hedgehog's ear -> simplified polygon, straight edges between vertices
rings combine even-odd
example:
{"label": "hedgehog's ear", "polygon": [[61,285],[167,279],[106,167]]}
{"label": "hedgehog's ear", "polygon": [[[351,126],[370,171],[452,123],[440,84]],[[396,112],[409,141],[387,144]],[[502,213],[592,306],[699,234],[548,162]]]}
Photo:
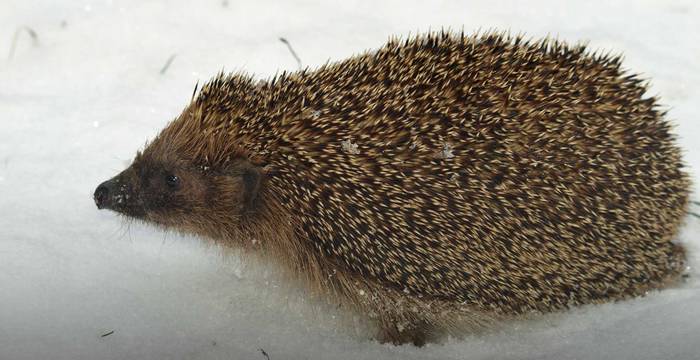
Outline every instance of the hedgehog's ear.
{"label": "hedgehog's ear", "polygon": [[263,172],[260,167],[246,161],[241,169],[241,173],[243,188],[243,204],[245,212],[250,212],[255,210],[259,192],[263,181]]}

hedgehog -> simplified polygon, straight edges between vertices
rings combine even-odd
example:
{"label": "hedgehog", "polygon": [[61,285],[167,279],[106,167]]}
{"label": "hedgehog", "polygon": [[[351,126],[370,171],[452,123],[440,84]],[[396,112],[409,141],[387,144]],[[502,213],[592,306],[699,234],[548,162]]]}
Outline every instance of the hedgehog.
{"label": "hedgehog", "polygon": [[194,93],[187,107],[138,153],[129,168],[98,186],[93,195],[97,206],[168,229],[196,235],[267,259],[304,284],[313,294],[358,312],[377,327],[377,341],[420,345],[508,319],[565,310],[573,306],[622,300],[673,284],[684,270],[685,252],[674,240],[686,212],[690,185],[672,129],[655,97],[646,96],[648,82],[622,68],[620,57],[551,39],[535,40],[494,32],[472,35],[444,31],[391,39],[383,47],[311,69],[282,73],[263,81],[243,73],[220,73]]}

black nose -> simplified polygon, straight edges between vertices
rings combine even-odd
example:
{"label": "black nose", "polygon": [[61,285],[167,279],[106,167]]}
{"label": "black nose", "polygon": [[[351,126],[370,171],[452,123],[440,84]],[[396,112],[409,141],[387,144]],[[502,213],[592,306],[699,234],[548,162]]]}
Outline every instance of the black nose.
{"label": "black nose", "polygon": [[106,181],[97,187],[94,193],[94,200],[99,210],[100,209],[109,208],[111,202],[111,198],[110,194],[112,186],[111,185],[111,181]]}

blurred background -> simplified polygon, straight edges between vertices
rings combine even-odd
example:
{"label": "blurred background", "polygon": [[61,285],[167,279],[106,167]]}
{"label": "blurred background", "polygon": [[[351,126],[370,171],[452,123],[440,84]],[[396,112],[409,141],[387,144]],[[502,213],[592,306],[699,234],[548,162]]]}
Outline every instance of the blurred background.
{"label": "blurred background", "polygon": [[263,80],[283,70],[294,71],[299,65],[280,38],[287,39],[304,65],[311,68],[381,46],[392,35],[406,36],[431,30],[450,29],[469,33],[497,28],[537,39],[549,35],[572,43],[587,42],[591,49],[625,54],[624,66],[652,81],[649,95],[658,95],[676,129],[690,171],[696,181],[700,162],[700,123],[695,119],[700,109],[700,23],[700,5],[694,1],[639,0],[635,1],[283,1],[246,1],[226,0],[174,1],[0,0],[0,359],[428,359],[699,359],[700,293],[697,277],[700,220],[689,216],[679,238],[691,250],[691,276],[679,286],[622,303],[591,306],[512,325],[494,331],[419,349],[377,344],[344,313],[308,298],[304,290],[280,280],[269,263],[244,264],[236,253],[226,256],[197,239],[170,234],[137,223],[129,224],[111,213],[97,211],[91,197],[95,186],[126,166],[140,147],[183,109],[196,86],[220,71],[246,71]]}

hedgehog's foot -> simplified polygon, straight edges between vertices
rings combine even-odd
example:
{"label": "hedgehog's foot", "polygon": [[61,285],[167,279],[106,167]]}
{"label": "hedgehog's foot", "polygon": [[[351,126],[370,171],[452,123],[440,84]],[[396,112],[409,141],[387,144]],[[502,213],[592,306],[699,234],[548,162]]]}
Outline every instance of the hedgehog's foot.
{"label": "hedgehog's foot", "polygon": [[431,342],[435,341],[433,334],[429,331],[425,325],[417,324],[404,325],[393,322],[382,322],[380,324],[380,328],[376,337],[380,343],[390,343],[394,345],[412,344],[418,347],[424,346],[427,342]]}

